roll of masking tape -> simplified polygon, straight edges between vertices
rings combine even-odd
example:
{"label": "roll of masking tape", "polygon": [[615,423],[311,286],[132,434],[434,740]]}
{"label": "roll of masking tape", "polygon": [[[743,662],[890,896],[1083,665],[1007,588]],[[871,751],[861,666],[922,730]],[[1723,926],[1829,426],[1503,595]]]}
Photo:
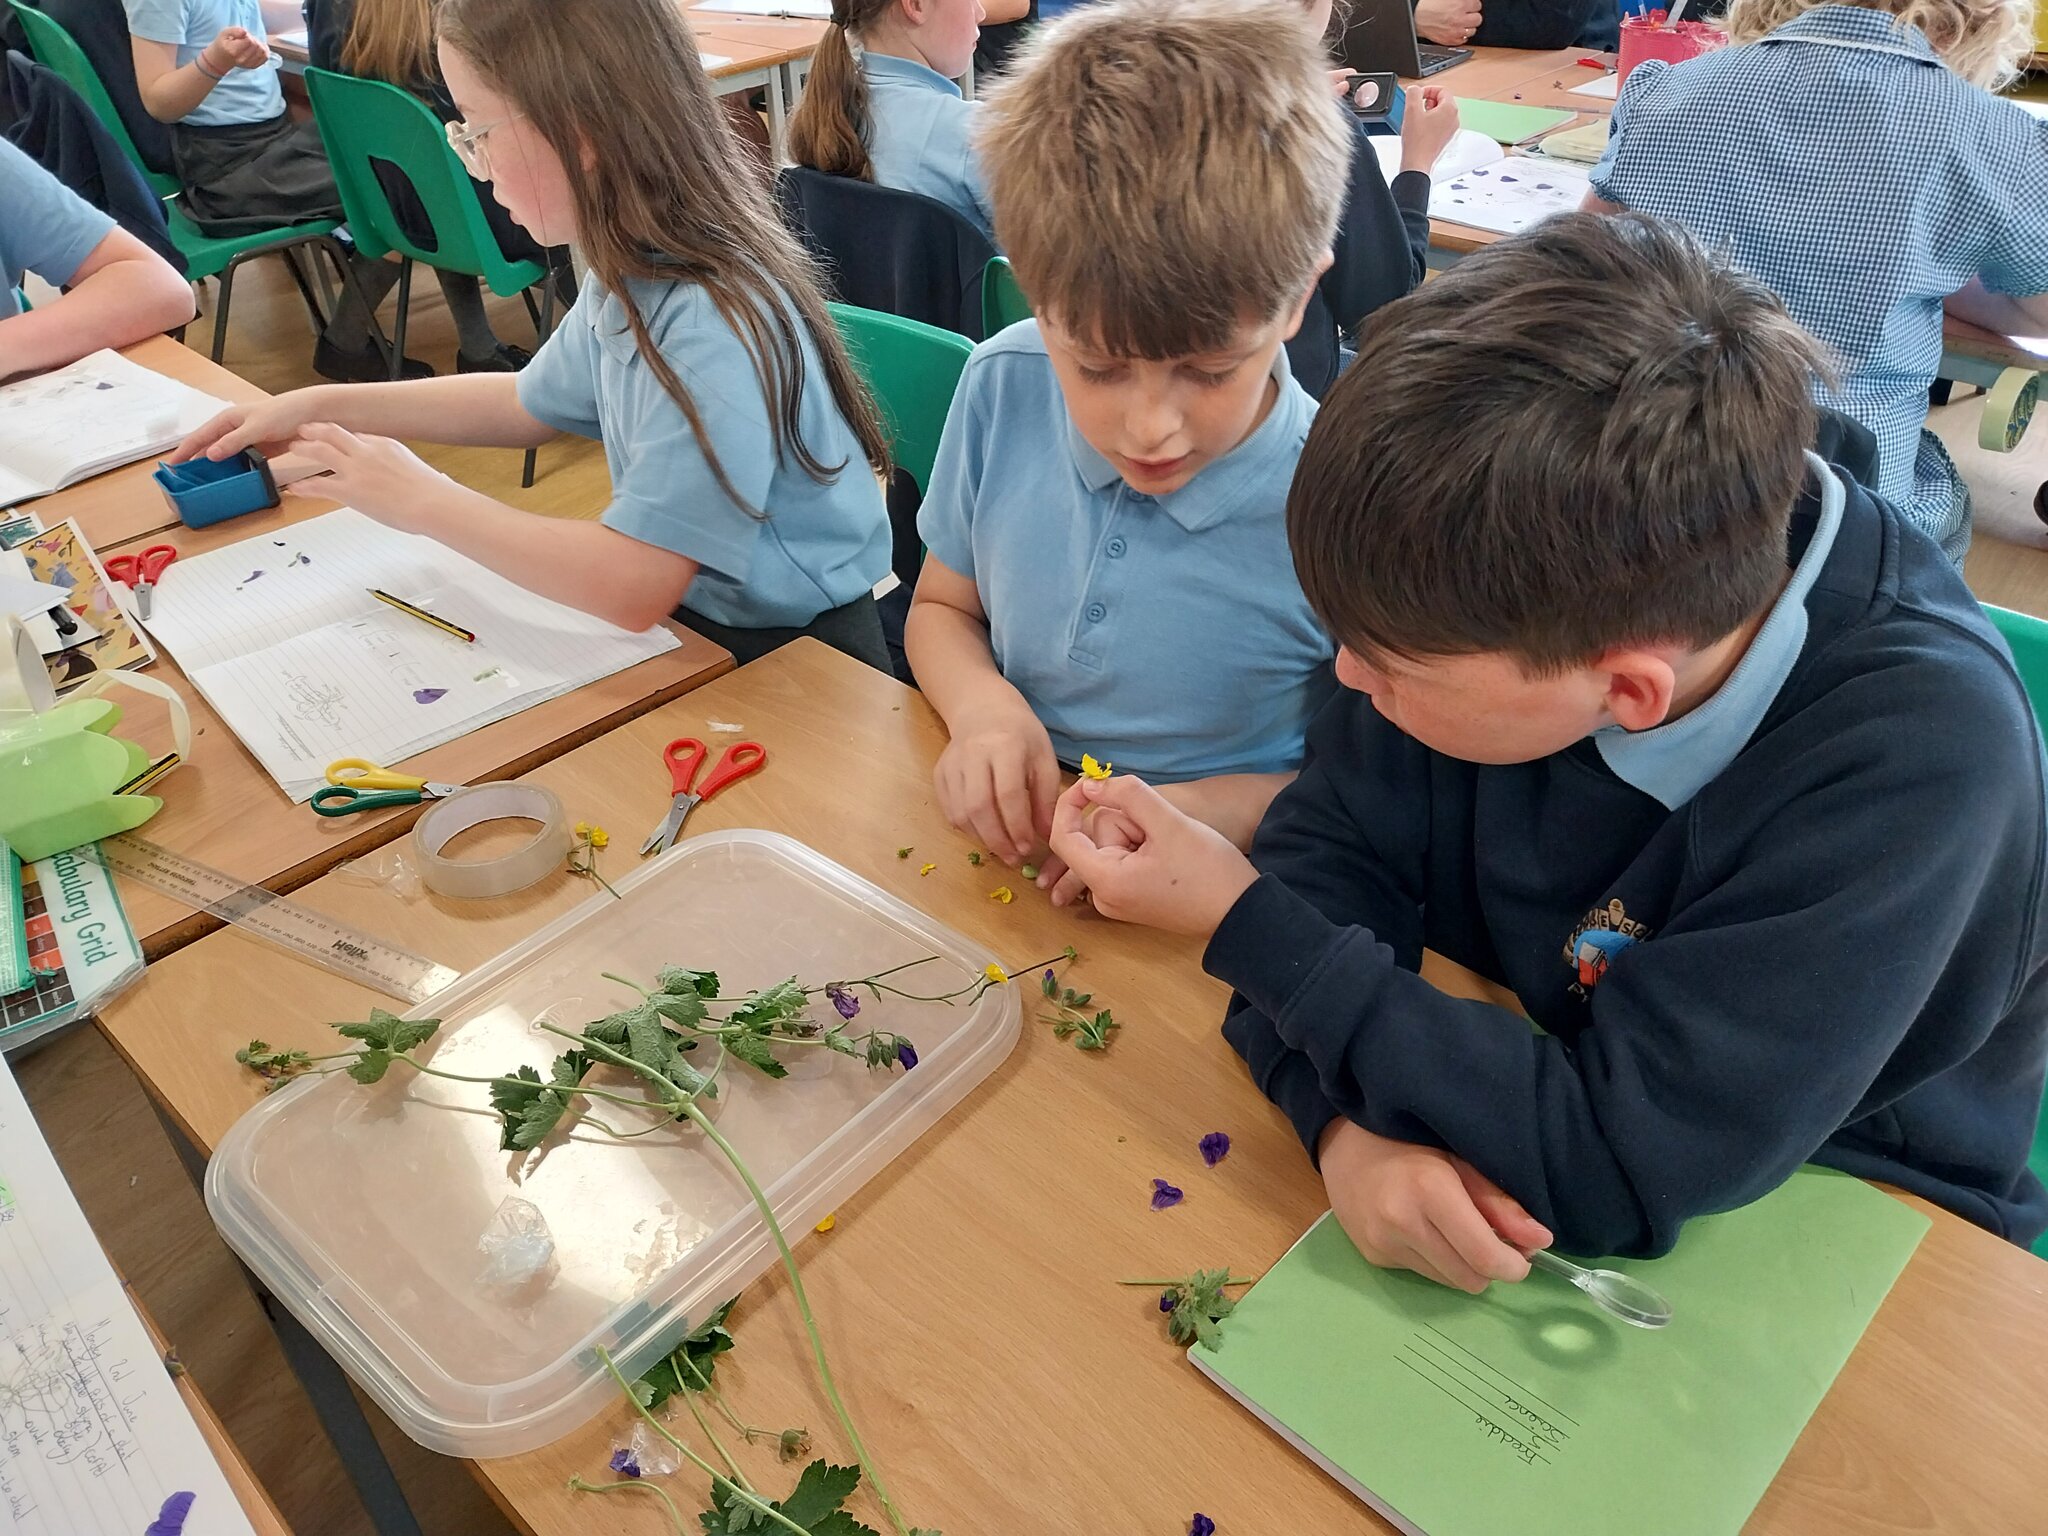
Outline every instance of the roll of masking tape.
{"label": "roll of masking tape", "polygon": [[[542,786],[507,782],[470,786],[432,804],[416,823],[411,836],[425,885],[437,894],[466,899],[484,899],[506,895],[528,887],[563,867],[572,845],[572,835],[563,807],[554,793]],[[530,840],[506,855],[474,860],[445,857],[443,850],[459,835],[481,824],[501,820],[522,820],[539,823],[539,829]]]}

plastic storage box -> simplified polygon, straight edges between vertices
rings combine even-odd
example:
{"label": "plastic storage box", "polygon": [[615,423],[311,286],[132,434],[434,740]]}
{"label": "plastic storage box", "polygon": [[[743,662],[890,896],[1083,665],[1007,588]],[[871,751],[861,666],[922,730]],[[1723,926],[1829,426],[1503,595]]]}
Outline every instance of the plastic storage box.
{"label": "plastic storage box", "polygon": [[[767,1228],[735,1173],[697,1129],[682,1123],[618,1143],[571,1114],[538,1153],[503,1152],[485,1088],[395,1068],[373,1087],[336,1076],[298,1081],[267,1099],[234,1124],[207,1168],[206,1200],[223,1237],[392,1418],[421,1444],[452,1456],[491,1457],[530,1451],[573,1430],[621,1396],[593,1352],[604,1345],[630,1379],[650,1367],[686,1328],[778,1261]],[[566,1042],[535,1026],[541,1018],[574,1028],[638,999],[598,973],[609,970],[648,985],[663,964],[718,970],[727,997],[795,975],[807,985],[857,977],[930,954],[941,958],[889,979],[906,990],[940,994],[975,980],[994,957],[802,845],[770,832],[732,831],[693,839],[616,882],[621,900],[602,893],[412,1012],[444,1020],[428,1059],[443,1070],[488,1077],[531,1064],[542,1073]],[[789,1050],[786,1080],[728,1061],[711,1115],[760,1180],[792,1245],[988,1076],[1015,1045],[1021,1026],[1015,987],[996,987],[950,1004],[865,996],[856,1025],[903,1033],[921,1057],[916,1069],[880,1071],[822,1048]],[[552,1246],[548,1261],[529,1280],[507,1279],[485,1240],[523,1231],[522,1242]],[[631,1111],[597,1107],[622,1131],[652,1121]],[[265,999],[250,998],[250,1032],[261,1033]]]}
{"label": "plastic storage box", "polygon": [[278,489],[265,457],[252,448],[218,462],[201,458],[174,465],[160,462],[153,475],[171,507],[186,527],[199,528],[279,505]]}

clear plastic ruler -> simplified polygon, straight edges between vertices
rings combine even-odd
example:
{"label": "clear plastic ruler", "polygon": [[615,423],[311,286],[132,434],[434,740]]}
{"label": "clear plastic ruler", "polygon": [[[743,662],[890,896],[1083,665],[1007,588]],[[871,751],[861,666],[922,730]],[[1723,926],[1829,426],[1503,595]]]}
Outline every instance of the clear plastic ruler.
{"label": "clear plastic ruler", "polygon": [[4,841],[0,839],[0,997],[27,989],[33,981],[27,937],[22,863]]}
{"label": "clear plastic ruler", "polygon": [[210,914],[305,961],[409,1003],[420,1003],[458,978],[460,972],[363,933],[321,913],[131,834],[105,840],[98,845],[98,857],[110,870]]}

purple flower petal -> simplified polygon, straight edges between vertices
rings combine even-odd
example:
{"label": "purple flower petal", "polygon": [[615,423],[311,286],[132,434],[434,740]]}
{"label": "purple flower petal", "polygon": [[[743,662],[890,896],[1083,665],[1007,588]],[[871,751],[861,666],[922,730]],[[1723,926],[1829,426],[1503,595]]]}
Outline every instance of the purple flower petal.
{"label": "purple flower petal", "polygon": [[1162,1292],[1159,1298],[1158,1305],[1160,1313],[1171,1313],[1178,1304],[1178,1296],[1176,1291],[1169,1289]]}
{"label": "purple flower petal", "polygon": [[1163,1210],[1179,1204],[1184,1198],[1184,1191],[1159,1178],[1154,1178],[1152,1182],[1153,1190],[1150,1201],[1151,1208],[1155,1211]]}
{"label": "purple flower petal", "polygon": [[634,1452],[630,1448],[622,1447],[614,1450],[609,1462],[610,1469],[629,1478],[639,1479],[643,1475],[641,1466]]}
{"label": "purple flower petal", "polygon": [[1197,1512],[1193,1516],[1189,1529],[1188,1536],[1213,1536],[1216,1529],[1215,1522],[1203,1513]]}
{"label": "purple flower petal", "polygon": [[1228,1134],[1219,1131],[1206,1134],[1199,1139],[1198,1148],[1206,1166],[1213,1168],[1230,1152],[1231,1140]]}
{"label": "purple flower petal", "polygon": [[918,1055],[911,1043],[906,1040],[899,1039],[896,1050],[897,1059],[906,1071],[913,1069],[918,1065]]}
{"label": "purple flower petal", "polygon": [[826,995],[842,1018],[850,1021],[858,1015],[861,1006],[859,998],[848,989],[835,983],[825,987]]}
{"label": "purple flower petal", "polygon": [[145,1529],[144,1536],[182,1536],[189,1512],[195,1500],[195,1493],[184,1491],[171,1493],[162,1503],[158,1517]]}
{"label": "purple flower petal", "polygon": [[414,690],[412,695],[416,703],[423,705],[434,703],[446,695],[447,690],[442,688],[425,688]]}

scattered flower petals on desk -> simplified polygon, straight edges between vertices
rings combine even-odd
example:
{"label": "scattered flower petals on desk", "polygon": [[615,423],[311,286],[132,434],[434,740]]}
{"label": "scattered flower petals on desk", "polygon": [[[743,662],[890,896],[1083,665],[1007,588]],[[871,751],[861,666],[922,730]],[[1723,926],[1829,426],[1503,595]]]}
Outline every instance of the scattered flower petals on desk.
{"label": "scattered flower petals on desk", "polygon": [[1165,1210],[1181,1203],[1184,1198],[1184,1191],[1160,1178],[1153,1178],[1152,1182],[1153,1190],[1150,1201],[1151,1208],[1155,1211]]}
{"label": "scattered flower petals on desk", "polygon": [[143,1536],[182,1536],[189,1512],[195,1500],[195,1493],[180,1490],[171,1494],[164,1500],[157,1517],[146,1529]]}
{"label": "scattered flower petals on desk", "polygon": [[434,703],[446,695],[447,690],[443,688],[425,688],[414,690],[412,696],[416,704],[424,705]]}
{"label": "scattered flower petals on desk", "polygon": [[1004,885],[989,893],[989,899],[1005,905],[1011,904],[1015,898],[1015,893],[1011,887]]}
{"label": "scattered flower petals on desk", "polygon": [[632,1449],[622,1447],[614,1450],[609,1461],[610,1469],[630,1478],[638,1478],[642,1476],[642,1468]]}
{"label": "scattered flower petals on desk", "polygon": [[1212,1132],[1202,1136],[1197,1146],[1207,1167],[1214,1168],[1228,1155],[1231,1145],[1230,1137],[1224,1132]]}
{"label": "scattered flower petals on desk", "polygon": [[815,1225],[814,1231],[821,1234],[830,1233],[836,1226],[836,1213],[829,1213]]}
{"label": "scattered flower petals on desk", "polygon": [[914,849],[914,845],[899,847],[896,851],[896,857],[900,860],[907,860]]}
{"label": "scattered flower petals on desk", "polygon": [[1215,1522],[1205,1514],[1198,1512],[1193,1515],[1187,1536],[1214,1536],[1216,1529]]}
{"label": "scattered flower petals on desk", "polygon": [[919,875],[922,877],[929,876],[938,866],[934,863],[927,862],[922,865],[919,870]]}

